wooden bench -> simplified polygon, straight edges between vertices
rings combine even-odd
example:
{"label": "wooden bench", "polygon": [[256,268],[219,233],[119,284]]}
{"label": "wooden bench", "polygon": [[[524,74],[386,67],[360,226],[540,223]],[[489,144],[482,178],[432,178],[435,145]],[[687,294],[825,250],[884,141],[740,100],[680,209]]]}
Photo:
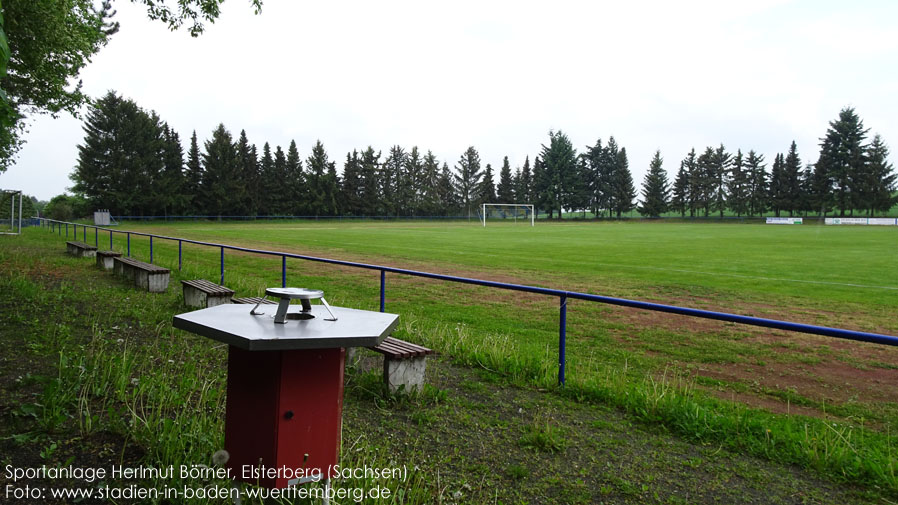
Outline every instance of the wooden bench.
{"label": "wooden bench", "polygon": [[[393,393],[401,391],[408,392],[420,390],[425,382],[426,356],[435,351],[422,346],[391,337],[387,337],[378,345],[369,349],[384,355],[383,374],[385,386]],[[242,298],[233,298],[231,302],[242,304],[276,304],[273,301],[259,297],[244,297]],[[352,362],[355,354],[355,348],[349,348],[347,352],[347,362]]]}
{"label": "wooden bench", "polygon": [[129,258],[119,257],[113,258],[113,269],[115,274],[120,275],[132,280],[139,289],[145,289],[150,292],[164,292],[168,286],[170,275],[170,270],[166,268],[150,264]]}
{"label": "wooden bench", "polygon": [[122,253],[117,252],[113,251],[100,251],[96,251],[97,265],[105,270],[109,270],[113,269],[114,258],[122,256]]}
{"label": "wooden bench", "polygon": [[230,303],[235,291],[203,279],[195,280],[182,280],[184,304],[189,307],[195,307],[206,308],[216,306],[222,304]]}
{"label": "wooden bench", "polygon": [[378,345],[370,349],[384,355],[383,374],[384,382],[390,392],[407,392],[418,391],[422,388],[425,381],[426,361],[426,356],[433,353],[432,349],[391,337],[387,337]]}
{"label": "wooden bench", "polygon": [[67,241],[66,243],[67,253],[77,257],[95,257],[97,249],[97,246],[92,246],[82,242],[76,241]]}

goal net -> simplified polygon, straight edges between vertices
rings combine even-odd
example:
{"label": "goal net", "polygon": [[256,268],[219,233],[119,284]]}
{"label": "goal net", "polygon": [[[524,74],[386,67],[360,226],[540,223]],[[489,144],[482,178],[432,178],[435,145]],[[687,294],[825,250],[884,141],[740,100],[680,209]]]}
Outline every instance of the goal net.
{"label": "goal net", "polygon": [[530,204],[507,204],[483,203],[481,213],[483,226],[486,226],[487,221],[497,221],[519,223],[528,223],[533,227],[535,223],[535,213],[534,205]]}

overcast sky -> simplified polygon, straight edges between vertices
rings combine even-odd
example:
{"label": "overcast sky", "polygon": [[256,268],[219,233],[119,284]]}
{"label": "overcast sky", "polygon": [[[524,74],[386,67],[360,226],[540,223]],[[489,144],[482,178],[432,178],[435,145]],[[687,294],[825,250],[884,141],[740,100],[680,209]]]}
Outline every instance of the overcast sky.
{"label": "overcast sky", "polygon": [[[406,2],[265,0],[262,15],[254,16],[248,0],[227,1],[221,18],[197,39],[147,19],[144,7],[121,0],[114,2],[121,29],[81,74],[85,91],[95,97],[111,89],[156,112],[179,133],[185,148],[194,129],[202,143],[220,122],[236,137],[243,128],[252,143],[287,146],[294,139],[304,159],[319,138],[340,171],[347,152],[370,145],[385,152],[393,145],[432,151],[452,167],[471,144],[497,172],[507,154],[513,169],[538,153],[550,129],[565,131],[579,151],[612,135],[627,149],[635,183],[639,186],[654,151],[659,148],[671,180],[688,150],[724,144],[730,151],[755,149],[770,161],[795,139],[804,163],[816,161],[819,139],[843,106],[854,106],[868,128],[898,150],[898,1],[729,1],[503,2],[496,1]],[[45,200],[66,190],[83,136],[80,119],[67,117],[34,119],[17,163],[0,177],[0,188],[19,189]]]}

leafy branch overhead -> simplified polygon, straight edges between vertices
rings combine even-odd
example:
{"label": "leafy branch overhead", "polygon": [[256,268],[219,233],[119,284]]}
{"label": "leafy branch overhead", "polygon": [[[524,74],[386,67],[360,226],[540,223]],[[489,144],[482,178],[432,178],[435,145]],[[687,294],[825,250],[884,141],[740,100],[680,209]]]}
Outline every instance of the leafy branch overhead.
{"label": "leafy branch overhead", "polygon": [[[220,5],[225,0],[176,0],[176,6],[173,11],[166,0],[131,0],[135,3],[139,2],[145,5],[150,19],[162,21],[167,24],[172,31],[180,28],[187,22],[192,23],[189,29],[190,34],[195,37],[203,33],[205,29],[203,21],[213,23],[220,16]],[[250,0],[256,14],[261,14],[262,0]]]}
{"label": "leafy branch overhead", "polygon": [[[83,93],[81,81],[76,81],[81,71],[119,29],[119,24],[114,21],[115,11],[110,0],[103,1],[98,8],[93,0],[4,0],[2,4],[2,18],[0,22],[0,134],[0,174],[7,169],[21,146],[27,117],[39,114],[57,114],[64,111],[77,116],[82,106],[90,102],[90,97]],[[173,30],[189,22],[191,35],[196,36],[203,32],[203,21],[213,22],[219,16],[221,0],[177,0],[175,6],[170,7],[165,0],[134,0],[145,4],[149,18],[163,21]],[[257,13],[261,11],[261,0],[249,0]]]}

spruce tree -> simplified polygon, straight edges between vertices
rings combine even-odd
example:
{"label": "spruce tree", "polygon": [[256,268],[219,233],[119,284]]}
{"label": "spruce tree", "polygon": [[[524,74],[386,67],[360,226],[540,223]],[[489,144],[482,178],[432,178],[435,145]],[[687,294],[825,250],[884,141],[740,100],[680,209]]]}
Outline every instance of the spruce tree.
{"label": "spruce tree", "polygon": [[719,212],[719,216],[722,218],[727,207],[726,198],[732,161],[732,155],[727,152],[722,143],[714,152],[713,160],[711,165],[712,169],[711,175],[711,209]]}
{"label": "spruce tree", "polygon": [[278,184],[274,167],[274,161],[269,143],[267,141],[263,146],[263,153],[259,163],[260,183],[260,191],[261,197],[259,203],[259,214],[266,216],[272,216],[276,215],[276,202],[271,198],[276,190],[275,186]]}
{"label": "spruce tree", "polygon": [[731,166],[731,174],[728,187],[727,203],[728,207],[737,217],[741,217],[749,212],[749,202],[750,180],[749,173],[745,166],[741,150],[739,148]]}
{"label": "spruce tree", "polygon": [[453,174],[454,191],[459,196],[463,211],[464,211],[470,220],[474,208],[477,204],[478,191],[480,183],[482,177],[479,152],[471,145],[461,156],[455,168],[457,172]]}
{"label": "spruce tree", "polygon": [[834,181],[829,169],[830,165],[829,158],[822,155],[814,165],[809,182],[809,202],[811,209],[821,216],[825,217],[828,212],[832,211],[833,205],[835,201],[833,188],[834,186]]}
{"label": "spruce tree", "polygon": [[336,214],[336,196],[338,189],[338,182],[335,176],[335,169],[319,139],[314,146],[310,155],[306,160],[309,201],[308,211],[310,216],[330,216]]}
{"label": "spruce tree", "polygon": [[494,183],[493,172],[491,165],[487,163],[483,176],[477,191],[477,202],[478,206],[484,203],[493,203],[497,202],[496,187]]}
{"label": "spruce tree", "polygon": [[323,185],[325,208],[325,215],[330,216],[337,216],[341,214],[345,205],[341,197],[341,180],[336,171],[335,162],[329,161],[328,163]]}
{"label": "spruce tree", "polygon": [[779,152],[775,157],[772,167],[768,192],[770,205],[776,217],[780,217],[780,212],[788,203],[787,198],[788,198],[785,173],[785,157]]}
{"label": "spruce tree", "polygon": [[754,150],[750,150],[745,161],[745,165],[748,177],[748,212],[751,217],[756,214],[760,216],[766,211],[768,206],[768,181],[767,177],[766,166],[763,162],[765,156],[757,154]]}
{"label": "spruce tree", "polygon": [[785,158],[784,173],[784,186],[783,209],[788,210],[791,217],[796,212],[803,209],[802,202],[802,189],[801,185],[802,175],[802,163],[797,151],[797,144],[793,141]]}
{"label": "spruce tree", "polygon": [[532,203],[533,197],[532,187],[533,179],[528,155],[526,157],[516,184],[515,191],[516,203]]}
{"label": "spruce tree", "polygon": [[402,215],[418,216],[421,211],[421,190],[423,183],[423,173],[424,169],[422,160],[417,146],[413,146],[406,157],[401,173],[398,186],[398,202]]}
{"label": "spruce tree", "polygon": [[614,180],[614,198],[616,217],[620,219],[623,213],[628,213],[635,208],[634,201],[636,197],[636,191],[630,169],[626,152],[626,148],[622,147],[619,151]]}
{"label": "spruce tree", "polygon": [[686,193],[687,197],[686,206],[689,211],[690,217],[695,217],[696,211],[701,208],[702,196],[702,189],[701,174],[698,166],[697,157],[694,147],[680,163],[686,173],[687,187]]}
{"label": "spruce tree", "polygon": [[666,172],[663,168],[663,160],[660,155],[660,150],[656,150],[648,171],[645,176],[642,189],[642,202],[638,209],[640,215],[656,218],[667,212],[668,208],[670,190]]}
{"label": "spruce tree", "polygon": [[[272,212],[276,215],[280,216],[297,215],[293,213],[294,203],[289,199],[288,178],[288,171],[286,155],[279,144],[275,149],[272,170],[273,175],[269,183],[268,195],[271,201]],[[301,211],[300,215],[308,215],[309,210],[307,206],[308,202],[302,202]]]}
{"label": "spruce tree", "polygon": [[868,148],[866,157],[868,164],[867,168],[868,178],[868,196],[865,203],[866,209],[871,217],[877,212],[885,214],[898,202],[898,195],[896,195],[896,179],[898,175],[894,172],[892,164],[888,162],[889,150],[879,134],[876,134]]}
{"label": "spruce tree", "polygon": [[347,153],[343,168],[342,197],[344,213],[349,216],[359,216],[363,213],[361,197],[363,193],[361,170],[361,160],[358,151],[354,149],[351,153]]}
{"label": "spruce tree", "polygon": [[[533,203],[537,209],[542,209],[548,214],[549,219],[553,218],[554,211],[554,207],[551,203],[550,194],[550,181],[547,175],[542,161],[539,156],[535,156],[533,166],[533,195],[532,193]],[[537,210],[537,216],[540,212]]]}
{"label": "spruce tree", "polygon": [[686,168],[685,161],[681,161],[680,167],[675,178],[670,205],[671,210],[681,213],[681,217],[685,217],[690,202],[689,190],[690,186],[689,175]]}
{"label": "spruce tree", "polygon": [[185,177],[185,190],[187,213],[197,215],[202,213],[201,206],[201,185],[203,177],[203,168],[201,164],[197,135],[194,129],[191,138],[190,145],[187,156],[186,172]]}
{"label": "spruce tree", "polygon": [[714,189],[716,185],[715,176],[715,152],[713,148],[707,147],[705,151],[697,158],[696,167],[693,173],[695,180],[696,194],[697,198],[696,202],[697,209],[702,209],[704,217],[709,217],[712,206],[714,194]]}
{"label": "spruce tree", "polygon": [[202,193],[204,206],[208,215],[221,217],[233,213],[232,208],[233,201],[240,201],[243,197],[244,186],[238,175],[239,167],[235,145],[230,134],[221,123],[217,128],[213,131],[211,139],[204,144],[203,163],[205,170],[202,185]]}
{"label": "spruce tree", "polygon": [[280,198],[283,202],[283,209],[287,214],[296,215],[304,215],[308,209],[304,207],[308,197],[305,176],[297,145],[295,140],[291,140],[287,150],[284,169],[285,177],[280,194]]}
{"label": "spruce tree", "polygon": [[123,99],[111,91],[93,105],[89,111],[84,125],[85,137],[83,144],[79,146],[79,159],[71,178],[74,182],[73,191],[87,200],[92,207],[110,209],[113,213],[121,215],[150,215],[160,210],[160,188],[159,184],[164,166],[164,151],[165,141],[162,122],[155,113],[149,114],[132,101]]}
{"label": "spruce tree", "polygon": [[448,164],[444,162],[440,174],[438,185],[438,193],[440,210],[440,214],[446,216],[454,215],[459,211],[460,203],[460,198],[456,191],[454,180],[455,175],[449,169]]}
{"label": "spruce tree", "polygon": [[399,185],[401,181],[403,168],[406,164],[407,154],[404,149],[398,145],[394,145],[390,150],[388,155],[381,166],[379,178],[379,198],[381,206],[381,211],[384,215],[391,216],[398,216],[400,211],[402,202],[399,200],[400,194],[400,189]]}
{"label": "spruce tree", "polygon": [[846,107],[840,111],[838,120],[830,122],[830,126],[820,144],[821,148],[817,165],[825,168],[826,175],[834,184],[834,197],[841,216],[845,215],[846,210],[852,210],[860,204],[856,195],[862,192],[867,150],[864,141],[868,132],[860,118],[851,107]]}
{"label": "spruce tree", "polygon": [[424,214],[430,216],[441,215],[442,209],[440,202],[440,181],[441,175],[439,162],[434,154],[429,149],[423,160],[423,169],[421,187],[421,209]]}
{"label": "spruce tree", "polygon": [[551,207],[558,210],[558,219],[562,219],[562,212],[564,208],[572,209],[580,203],[578,199],[582,191],[582,183],[577,164],[577,154],[569,138],[561,131],[555,132],[549,131],[549,146],[542,145],[541,158],[545,166],[545,176],[549,182],[548,203]]}
{"label": "spruce tree", "polygon": [[160,210],[164,216],[183,214],[186,207],[185,182],[183,153],[178,134],[167,125],[163,123],[162,134],[162,154],[163,166],[159,183],[155,191],[159,199]]}
{"label": "spruce tree", "polygon": [[381,161],[380,162],[381,152],[375,152],[371,146],[368,146],[366,150],[362,152],[361,159],[361,186],[362,190],[360,198],[362,214],[366,216],[378,216],[381,208],[379,202],[379,177]]}
{"label": "spruce tree", "polygon": [[238,176],[243,182],[244,188],[243,200],[234,202],[234,213],[241,215],[247,215],[254,216],[257,214],[259,194],[259,176],[258,163],[253,147],[249,142],[245,130],[241,130],[240,136],[237,142]]}
{"label": "spruce tree", "polygon": [[515,203],[514,186],[513,179],[508,158],[506,155],[503,160],[503,164],[500,170],[499,183],[496,189],[496,198],[498,203],[504,203],[506,204]]}

